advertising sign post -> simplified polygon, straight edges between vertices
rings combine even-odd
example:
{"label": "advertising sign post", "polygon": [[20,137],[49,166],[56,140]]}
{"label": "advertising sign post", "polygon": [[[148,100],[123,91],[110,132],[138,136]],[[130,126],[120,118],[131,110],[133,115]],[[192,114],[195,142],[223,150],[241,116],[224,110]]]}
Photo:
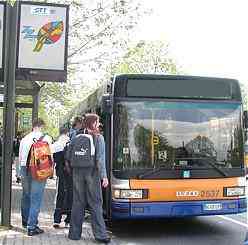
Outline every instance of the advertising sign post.
{"label": "advertising sign post", "polygon": [[18,8],[18,0],[13,7],[7,4],[6,7],[6,29],[4,39],[5,46],[4,49],[3,75],[4,91],[4,104],[3,127],[4,127],[3,134],[3,153],[1,173],[1,224],[4,226],[10,227],[11,223],[11,200],[12,166],[13,138],[14,140],[14,125],[15,117],[14,113],[15,109],[15,75],[16,53],[16,41]]}
{"label": "advertising sign post", "polygon": [[16,79],[18,80],[45,81],[66,82],[67,66],[68,33],[69,5],[27,2],[20,2],[19,13],[18,45],[17,50],[17,68]]}

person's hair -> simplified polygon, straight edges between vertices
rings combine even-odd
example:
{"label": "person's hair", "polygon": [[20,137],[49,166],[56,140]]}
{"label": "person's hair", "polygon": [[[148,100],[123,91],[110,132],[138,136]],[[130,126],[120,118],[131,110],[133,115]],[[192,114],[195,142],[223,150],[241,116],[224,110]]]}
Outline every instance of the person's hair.
{"label": "person's hair", "polygon": [[60,127],[59,130],[59,134],[62,135],[63,134],[67,134],[69,132],[68,128],[64,127]]}
{"label": "person's hair", "polygon": [[41,127],[45,126],[45,123],[43,119],[39,118],[38,118],[34,120],[32,124],[33,129],[34,128],[37,127]]}
{"label": "person's hair", "polygon": [[74,118],[72,125],[72,127],[75,127],[77,123],[83,124],[82,123],[83,120],[82,117],[78,116]]}
{"label": "person's hair", "polygon": [[99,116],[96,114],[90,113],[85,115],[84,124],[85,128],[92,130],[94,130],[93,125],[98,119],[99,121]]}

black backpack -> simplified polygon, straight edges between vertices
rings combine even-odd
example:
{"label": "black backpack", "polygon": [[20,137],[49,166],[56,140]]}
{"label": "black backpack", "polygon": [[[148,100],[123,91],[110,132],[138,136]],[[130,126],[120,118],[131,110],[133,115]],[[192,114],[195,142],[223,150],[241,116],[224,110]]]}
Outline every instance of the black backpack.
{"label": "black backpack", "polygon": [[76,168],[85,168],[94,167],[95,165],[96,159],[95,161],[96,153],[96,149],[95,145],[96,138],[90,134],[82,133],[76,136],[72,141],[69,146],[69,158],[71,165],[71,167]]}

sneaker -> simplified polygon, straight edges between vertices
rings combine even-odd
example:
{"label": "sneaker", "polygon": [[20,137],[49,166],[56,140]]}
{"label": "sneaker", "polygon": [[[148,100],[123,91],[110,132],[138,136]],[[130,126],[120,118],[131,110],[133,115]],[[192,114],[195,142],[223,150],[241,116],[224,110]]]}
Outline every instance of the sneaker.
{"label": "sneaker", "polygon": [[105,237],[107,238],[95,238],[96,241],[100,243],[105,243],[106,244],[110,243],[111,239],[110,237]]}
{"label": "sneaker", "polygon": [[36,229],[37,232],[39,232],[39,234],[44,233],[44,232],[45,231],[37,226]]}
{"label": "sneaker", "polygon": [[36,227],[36,228],[31,230],[29,229],[27,233],[28,236],[32,236],[37,235],[44,233],[44,230],[43,230],[38,227]]}
{"label": "sneaker", "polygon": [[53,227],[56,229],[60,228],[60,224],[59,223],[55,223],[54,222]]}

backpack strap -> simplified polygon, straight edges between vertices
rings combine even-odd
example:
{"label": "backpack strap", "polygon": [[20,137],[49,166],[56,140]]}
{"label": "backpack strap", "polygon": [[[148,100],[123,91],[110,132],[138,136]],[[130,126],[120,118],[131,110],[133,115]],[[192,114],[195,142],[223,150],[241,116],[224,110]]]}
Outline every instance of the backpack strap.
{"label": "backpack strap", "polygon": [[29,167],[30,166],[31,154],[32,145],[31,145],[28,155],[26,163],[26,175],[28,175]]}
{"label": "backpack strap", "polygon": [[42,135],[39,139],[35,138],[33,138],[33,143],[36,143],[38,141],[42,141],[46,135],[45,133],[44,135]]}
{"label": "backpack strap", "polygon": [[98,136],[94,135],[92,135],[94,147],[95,147],[94,162],[94,166],[93,173],[98,170],[97,158],[98,148]]}
{"label": "backpack strap", "polygon": [[43,134],[38,140],[38,141],[42,141],[46,135],[47,134]]}

